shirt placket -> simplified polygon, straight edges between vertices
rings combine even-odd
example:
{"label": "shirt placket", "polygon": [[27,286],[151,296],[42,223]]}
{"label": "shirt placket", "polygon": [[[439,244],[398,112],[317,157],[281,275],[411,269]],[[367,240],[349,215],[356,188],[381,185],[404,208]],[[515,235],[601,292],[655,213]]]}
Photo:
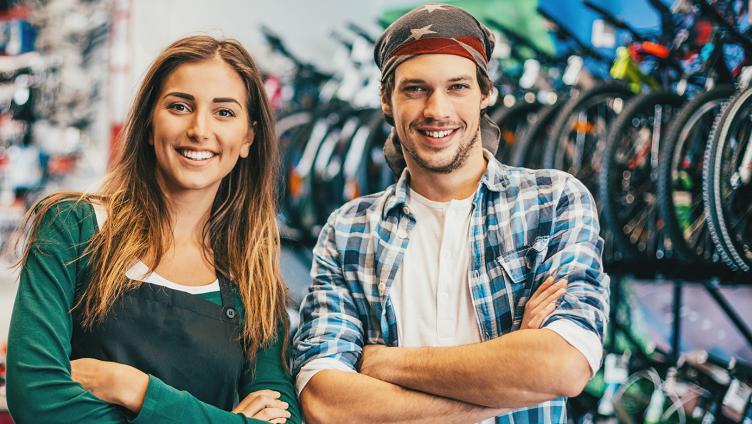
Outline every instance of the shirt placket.
{"label": "shirt placket", "polygon": [[437,311],[436,315],[437,319],[436,326],[437,335],[440,339],[454,336],[453,325],[457,318],[454,313],[455,309],[451,303],[451,297],[449,293],[449,287],[452,277],[456,274],[451,272],[454,257],[453,252],[457,244],[456,234],[452,231],[454,229],[452,223],[456,221],[456,212],[451,204],[445,211],[444,215],[442,237],[438,265],[436,299]]}

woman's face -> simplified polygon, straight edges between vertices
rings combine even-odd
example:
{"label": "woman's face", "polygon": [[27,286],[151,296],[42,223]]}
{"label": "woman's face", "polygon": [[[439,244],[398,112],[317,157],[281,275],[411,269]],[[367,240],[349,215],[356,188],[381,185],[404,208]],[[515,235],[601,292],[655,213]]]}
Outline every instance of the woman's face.
{"label": "woman's face", "polygon": [[249,124],[246,88],[240,76],[226,63],[219,58],[180,65],[167,77],[155,105],[152,118],[152,138],[150,142],[154,147],[157,163],[157,178],[168,196],[200,191],[214,197],[222,179],[229,174],[239,159],[247,157],[254,137],[254,130]]}

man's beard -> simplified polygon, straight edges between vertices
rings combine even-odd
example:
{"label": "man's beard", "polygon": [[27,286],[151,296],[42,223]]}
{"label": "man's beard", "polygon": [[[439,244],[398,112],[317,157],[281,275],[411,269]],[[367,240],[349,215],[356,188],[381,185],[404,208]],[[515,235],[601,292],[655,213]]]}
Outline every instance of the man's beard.
{"label": "man's beard", "polygon": [[458,169],[464,165],[470,155],[471,150],[480,139],[480,130],[479,128],[474,137],[468,142],[460,146],[454,158],[448,164],[441,166],[435,166],[419,156],[417,152],[412,147],[402,143],[402,148],[416,163],[420,167],[431,172],[444,174],[448,174]]}

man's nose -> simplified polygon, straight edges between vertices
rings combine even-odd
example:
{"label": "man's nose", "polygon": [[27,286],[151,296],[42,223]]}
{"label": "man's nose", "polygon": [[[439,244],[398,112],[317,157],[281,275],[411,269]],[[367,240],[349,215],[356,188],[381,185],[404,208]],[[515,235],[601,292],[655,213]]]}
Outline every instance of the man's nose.
{"label": "man's nose", "polygon": [[429,95],[423,113],[424,117],[436,120],[442,120],[451,117],[452,104],[446,93],[441,90],[435,90]]}

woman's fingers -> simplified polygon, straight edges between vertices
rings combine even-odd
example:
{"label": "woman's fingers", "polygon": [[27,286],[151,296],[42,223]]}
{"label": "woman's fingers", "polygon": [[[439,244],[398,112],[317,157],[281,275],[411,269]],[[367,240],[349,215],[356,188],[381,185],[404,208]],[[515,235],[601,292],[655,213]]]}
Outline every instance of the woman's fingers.
{"label": "woman's fingers", "polygon": [[288,408],[288,404],[280,400],[271,398],[267,396],[259,396],[250,402],[250,403],[242,412],[247,416],[254,417],[265,409],[270,408],[285,410]]}
{"label": "woman's fingers", "polygon": [[255,419],[272,422],[286,422],[286,419],[292,415],[285,409],[270,407],[268,407],[249,417]]}
{"label": "woman's fingers", "polygon": [[234,413],[240,413],[247,409],[250,404],[259,397],[265,397],[273,399],[280,399],[280,393],[272,390],[263,389],[258,391],[252,392],[245,396],[239,403],[232,411]]}

